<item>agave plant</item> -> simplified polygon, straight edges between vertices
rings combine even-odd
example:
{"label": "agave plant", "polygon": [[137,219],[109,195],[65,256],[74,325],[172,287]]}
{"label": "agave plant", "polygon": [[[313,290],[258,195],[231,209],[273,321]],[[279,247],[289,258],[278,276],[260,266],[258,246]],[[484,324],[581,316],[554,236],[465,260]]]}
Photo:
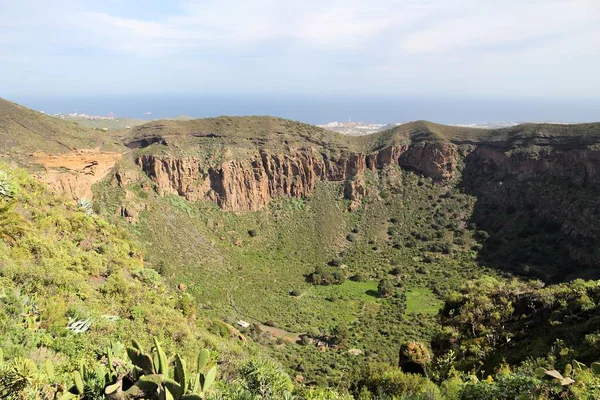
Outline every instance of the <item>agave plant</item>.
{"label": "agave plant", "polygon": [[5,197],[12,198],[13,196],[13,188],[11,183],[9,180],[8,176],[5,171],[0,170],[0,197]]}
{"label": "agave plant", "polygon": [[10,395],[15,395],[23,392],[27,389],[31,389],[39,386],[40,382],[38,368],[32,360],[20,357],[14,359],[7,363],[3,363],[0,367],[0,398],[6,398]]}
{"label": "agave plant", "polygon": [[79,199],[77,204],[79,208],[80,208],[82,212],[89,216],[93,216],[94,214],[93,207],[91,201],[85,198],[80,198],[82,199]]}
{"label": "agave plant", "polygon": [[127,353],[134,367],[134,376],[138,377],[134,385],[125,391],[122,390],[122,379],[106,387],[104,392],[107,398],[117,400],[137,398],[146,398],[171,400],[202,400],[215,381],[217,371],[216,366],[207,367],[210,357],[209,351],[204,349],[198,355],[195,373],[191,373],[187,370],[185,362],[179,354],[175,354],[173,362],[170,362],[157,339],[154,339],[154,346],[147,354],[140,344],[134,340],[131,346],[127,348]]}

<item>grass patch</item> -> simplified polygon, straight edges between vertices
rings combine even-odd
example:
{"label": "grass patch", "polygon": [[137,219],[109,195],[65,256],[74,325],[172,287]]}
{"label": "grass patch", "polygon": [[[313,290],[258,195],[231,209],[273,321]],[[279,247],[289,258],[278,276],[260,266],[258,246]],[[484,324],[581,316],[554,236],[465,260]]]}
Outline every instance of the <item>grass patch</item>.
{"label": "grass patch", "polygon": [[356,282],[348,280],[341,285],[317,286],[311,290],[312,294],[326,299],[332,297],[336,297],[343,300],[356,301],[373,302],[377,302],[377,282],[373,281],[365,282]]}
{"label": "grass patch", "polygon": [[406,290],[406,297],[407,313],[437,314],[443,306],[444,302],[437,297],[435,295],[431,290],[426,288],[413,287]]}

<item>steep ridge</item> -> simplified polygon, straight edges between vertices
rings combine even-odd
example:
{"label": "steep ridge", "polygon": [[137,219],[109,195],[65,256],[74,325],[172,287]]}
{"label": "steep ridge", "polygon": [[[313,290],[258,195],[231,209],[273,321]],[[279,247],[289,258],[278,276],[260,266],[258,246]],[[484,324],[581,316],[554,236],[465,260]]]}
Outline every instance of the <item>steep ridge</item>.
{"label": "steep ridge", "polygon": [[78,149],[99,147],[103,141],[94,131],[75,123],[54,118],[18,105],[0,98],[0,146],[3,152],[9,152],[14,155],[31,153],[37,151],[43,151],[53,154],[62,154]]}
{"label": "steep ridge", "polygon": [[[476,166],[487,174],[503,174],[517,177],[521,180],[543,175],[567,179],[578,186],[598,182],[597,162],[600,154],[593,146],[600,144],[599,125],[589,124],[572,126],[556,125],[523,125],[519,127],[493,131],[444,126],[421,121],[367,137],[345,137],[301,124],[265,117],[261,126],[257,116],[246,130],[239,127],[244,125],[244,119],[228,118],[229,124],[219,124],[219,118],[203,126],[196,121],[195,131],[186,123],[181,123],[180,133],[174,133],[177,123],[169,121],[168,128],[163,124],[150,124],[137,128],[126,143],[130,147],[140,146],[141,150],[136,151],[136,162],[149,177],[155,181],[159,194],[176,193],[190,200],[209,199],[218,202],[224,209],[232,211],[258,210],[273,198],[282,195],[301,197],[311,193],[317,180],[344,181],[365,171],[379,169],[392,165],[414,170],[441,182],[450,182],[459,175],[462,169]],[[323,135],[330,135],[326,142]]]}
{"label": "steep ridge", "polygon": [[200,159],[192,157],[178,157],[146,154],[136,157],[136,163],[155,182],[159,195],[171,193],[180,195],[191,201],[206,199],[216,201],[223,209],[231,211],[256,211],[267,205],[272,199],[280,196],[305,197],[313,192],[317,181],[347,181],[368,169],[373,170],[383,168],[394,164],[417,170],[440,181],[445,181],[454,177],[456,166],[456,155],[453,147],[445,144],[428,144],[421,146],[391,146],[372,154],[354,153],[346,153],[337,157],[328,155],[310,147],[306,148],[292,149],[287,153],[274,153],[262,149],[256,154],[245,160],[232,160],[215,167],[206,167]]}

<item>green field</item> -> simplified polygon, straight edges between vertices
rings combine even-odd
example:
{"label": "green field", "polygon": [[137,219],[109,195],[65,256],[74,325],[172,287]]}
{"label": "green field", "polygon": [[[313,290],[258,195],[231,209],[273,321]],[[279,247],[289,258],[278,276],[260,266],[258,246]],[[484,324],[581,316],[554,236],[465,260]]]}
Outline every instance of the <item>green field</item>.
{"label": "green field", "polygon": [[406,294],[407,313],[437,314],[443,306],[444,302],[439,299],[431,290],[424,288],[416,288],[415,287],[407,289]]}

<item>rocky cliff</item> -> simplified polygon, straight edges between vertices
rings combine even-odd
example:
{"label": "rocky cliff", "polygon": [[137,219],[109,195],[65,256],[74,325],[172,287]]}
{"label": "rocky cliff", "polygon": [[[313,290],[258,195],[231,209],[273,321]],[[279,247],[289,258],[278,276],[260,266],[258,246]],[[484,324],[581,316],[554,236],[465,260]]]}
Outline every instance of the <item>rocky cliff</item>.
{"label": "rocky cliff", "polygon": [[273,153],[267,150],[259,150],[254,156],[244,160],[231,160],[214,167],[207,167],[201,159],[192,157],[176,157],[165,155],[141,155],[135,160],[139,166],[156,185],[157,192],[162,195],[173,193],[182,196],[191,201],[206,199],[216,201],[223,209],[231,211],[255,211],[264,207],[274,198],[282,196],[303,197],[312,193],[318,181],[347,181],[369,169],[373,170],[395,165],[416,170],[440,182],[447,182],[456,176],[457,154],[455,146],[451,144],[427,144],[414,146],[391,146],[370,154],[356,153],[347,153],[335,158],[312,147],[305,147],[292,150],[287,153]]}

